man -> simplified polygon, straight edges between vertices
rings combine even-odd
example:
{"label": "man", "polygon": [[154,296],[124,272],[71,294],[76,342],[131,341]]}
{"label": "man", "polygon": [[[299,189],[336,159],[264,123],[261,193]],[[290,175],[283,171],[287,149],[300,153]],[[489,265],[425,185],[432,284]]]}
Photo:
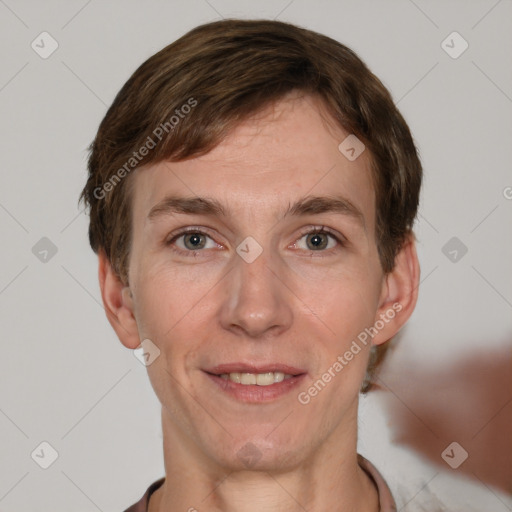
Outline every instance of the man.
{"label": "man", "polygon": [[298,511],[353,510],[370,512],[397,510],[391,494],[379,471],[356,452],[358,395],[367,389],[387,344],[410,316],[416,304],[419,270],[412,228],[417,209],[422,170],[409,129],[381,83],[350,49],[325,36],[281,22],[228,20],[199,26],[146,61],[124,85],[103,120],[91,148],[88,180],[81,197],[90,208],[89,242],[99,257],[99,280],[106,313],[121,342],[130,349],[143,348],[150,381],[162,405],[165,477],[152,484],[139,502],[126,511]]}

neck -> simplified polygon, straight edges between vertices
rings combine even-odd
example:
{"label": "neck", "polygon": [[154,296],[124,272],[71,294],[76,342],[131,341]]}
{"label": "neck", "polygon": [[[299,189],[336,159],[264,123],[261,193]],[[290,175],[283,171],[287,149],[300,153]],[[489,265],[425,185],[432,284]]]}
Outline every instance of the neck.
{"label": "neck", "polygon": [[213,512],[254,512],[259,511],[302,512],[306,510],[333,510],[375,512],[379,511],[378,496],[374,483],[357,462],[357,403],[355,413],[347,424],[334,430],[324,443],[307,458],[291,465],[281,464],[279,468],[263,469],[256,471],[222,466],[209,458],[198,448],[197,444],[176,427],[163,408],[162,417],[166,478],[164,484],[151,496],[149,512],[196,511],[207,510]]}

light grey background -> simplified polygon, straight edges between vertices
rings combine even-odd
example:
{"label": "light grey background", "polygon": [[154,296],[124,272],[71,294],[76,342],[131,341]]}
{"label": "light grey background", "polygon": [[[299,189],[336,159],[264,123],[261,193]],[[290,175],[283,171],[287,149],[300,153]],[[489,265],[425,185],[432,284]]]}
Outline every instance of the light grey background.
{"label": "light grey background", "polygon": [[[435,1],[408,0],[378,1],[291,0],[273,1],[198,0],[184,1],[31,1],[0,0],[1,60],[0,78],[1,160],[0,217],[2,248],[0,259],[0,309],[2,344],[0,375],[0,511],[120,511],[139,499],[149,484],[164,474],[159,407],[142,364],[118,341],[104,314],[97,279],[97,261],[87,242],[88,217],[77,208],[77,198],[85,182],[86,149],[115,94],[140,63],[196,25],[222,17],[277,18],[324,33],[352,47],[388,87],[413,131],[425,169],[425,182],[417,228],[422,277],[418,307],[381,376],[382,389],[362,399],[359,450],[381,470],[394,492],[400,511],[431,510],[440,502],[446,510],[512,511],[512,467],[509,436],[512,401],[510,369],[512,330],[512,171],[512,4],[511,0]],[[470,454],[458,469],[451,469],[440,455],[455,440]],[[59,453],[49,469],[42,469],[30,455],[45,440]],[[40,37],[45,30],[58,42],[58,49],[45,60],[32,49],[31,42],[50,48]],[[56,254],[42,262],[31,249],[45,236],[58,248]],[[459,52],[464,42],[457,36],[446,39],[455,30],[470,46],[456,59],[444,51]],[[463,257],[460,245],[441,250],[453,236],[469,249]]]}

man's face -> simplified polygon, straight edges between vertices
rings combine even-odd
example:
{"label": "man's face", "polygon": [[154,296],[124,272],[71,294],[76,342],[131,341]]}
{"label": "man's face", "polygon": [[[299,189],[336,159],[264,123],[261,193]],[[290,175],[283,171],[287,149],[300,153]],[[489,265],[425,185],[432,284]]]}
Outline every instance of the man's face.
{"label": "man's face", "polygon": [[[252,453],[257,468],[292,467],[348,432],[356,422],[358,393],[366,370],[370,341],[336,374],[306,403],[305,392],[349,350],[354,339],[378,318],[384,281],[375,240],[375,199],[366,151],[350,162],[337,147],[349,134],[327,123],[317,99],[291,97],[238,126],[224,141],[207,155],[185,161],[153,165],[133,175],[133,239],[130,262],[129,281],[140,340],[149,339],[160,349],[160,356],[148,368],[150,380],[162,404],[164,420],[176,442],[213,463],[229,468],[243,467]],[[281,379],[278,371],[295,375],[269,387],[260,385],[237,383],[218,374],[268,372],[275,374],[255,378],[262,384]],[[222,206],[223,214],[190,201],[187,213],[164,202],[170,197],[207,200]]]}

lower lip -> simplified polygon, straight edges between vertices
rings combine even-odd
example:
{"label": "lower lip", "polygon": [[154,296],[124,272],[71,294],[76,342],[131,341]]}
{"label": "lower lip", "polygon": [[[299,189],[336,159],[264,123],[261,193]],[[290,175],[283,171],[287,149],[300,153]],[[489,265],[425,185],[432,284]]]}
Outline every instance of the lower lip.
{"label": "lower lip", "polygon": [[228,379],[224,379],[219,376],[205,372],[206,375],[223,391],[234,398],[240,401],[250,403],[255,403],[268,402],[276,399],[288,393],[298,386],[303,380],[306,374],[297,375],[283,381],[266,386],[250,385],[239,384]]}

